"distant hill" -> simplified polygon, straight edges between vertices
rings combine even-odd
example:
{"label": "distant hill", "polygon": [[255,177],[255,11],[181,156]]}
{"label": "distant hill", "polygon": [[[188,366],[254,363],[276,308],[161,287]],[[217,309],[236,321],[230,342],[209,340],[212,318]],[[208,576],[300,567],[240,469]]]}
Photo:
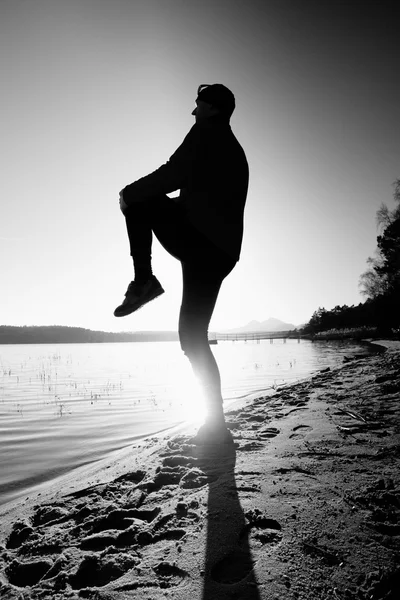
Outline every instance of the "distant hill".
{"label": "distant hill", "polygon": [[226,333],[241,333],[256,332],[261,331],[265,332],[288,331],[296,329],[296,326],[293,324],[284,322],[278,319],[272,317],[262,322],[256,320],[252,320],[246,325],[233,329],[225,330]]}

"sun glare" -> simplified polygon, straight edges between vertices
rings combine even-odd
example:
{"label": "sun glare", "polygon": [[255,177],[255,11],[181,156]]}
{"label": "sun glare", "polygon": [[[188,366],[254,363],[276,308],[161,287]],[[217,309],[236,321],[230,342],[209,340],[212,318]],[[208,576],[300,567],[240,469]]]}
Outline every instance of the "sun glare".
{"label": "sun glare", "polygon": [[176,384],[176,409],[180,418],[191,423],[200,424],[204,421],[206,415],[206,411],[203,393],[200,385],[193,373],[189,370],[182,370],[179,375],[179,383]]}

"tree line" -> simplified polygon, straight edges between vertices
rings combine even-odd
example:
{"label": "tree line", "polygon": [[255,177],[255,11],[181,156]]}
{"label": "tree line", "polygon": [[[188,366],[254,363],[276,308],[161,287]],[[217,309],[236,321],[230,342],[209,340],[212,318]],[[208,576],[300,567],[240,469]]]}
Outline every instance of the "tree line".
{"label": "tree line", "polygon": [[62,326],[3,326],[0,326],[0,344],[18,344],[85,343],[135,342],[160,341],[174,341],[178,340],[178,333],[173,331],[148,331],[127,333],[123,332],[115,333],[111,332],[95,331],[83,328]]}
{"label": "tree line", "polygon": [[377,237],[377,246],[374,256],[367,259],[367,269],[360,277],[359,285],[362,295],[366,297],[366,301],[355,306],[337,306],[331,310],[320,308],[314,312],[310,320],[302,331],[307,334],[312,334],[335,329],[348,329],[368,327],[376,328],[383,335],[391,335],[400,331],[400,178],[393,183],[394,190],[393,197],[398,204],[392,211],[383,203],[376,214],[378,228],[380,233]]}

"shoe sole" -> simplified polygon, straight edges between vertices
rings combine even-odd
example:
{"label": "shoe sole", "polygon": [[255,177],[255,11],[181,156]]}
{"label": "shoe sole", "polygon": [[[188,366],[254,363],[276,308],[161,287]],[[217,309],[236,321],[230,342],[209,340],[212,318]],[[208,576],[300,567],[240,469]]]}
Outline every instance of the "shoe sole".
{"label": "shoe sole", "polygon": [[117,315],[115,310],[114,312],[114,316],[116,317],[120,317],[127,316],[138,310],[164,293],[165,291],[161,288],[150,297],[146,299],[140,304],[136,306],[132,307],[128,307],[123,311],[125,312],[119,312]]}

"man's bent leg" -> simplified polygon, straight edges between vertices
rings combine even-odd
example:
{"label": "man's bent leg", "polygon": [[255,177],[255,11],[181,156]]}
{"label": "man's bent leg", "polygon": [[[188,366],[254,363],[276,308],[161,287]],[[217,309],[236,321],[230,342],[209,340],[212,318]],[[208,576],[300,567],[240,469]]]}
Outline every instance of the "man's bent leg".
{"label": "man's bent leg", "polygon": [[152,230],[149,215],[149,208],[145,201],[141,202],[137,202],[128,207],[125,213],[126,224],[130,247],[130,253],[134,262],[135,280],[138,283],[144,283],[152,276],[151,259],[152,237]]}
{"label": "man's bent leg", "polygon": [[192,254],[197,252],[197,246],[196,231],[193,226],[188,224],[182,211],[174,200],[165,195],[158,195],[130,205],[125,214],[131,254],[136,268],[136,264],[151,264],[152,233],[154,233],[160,243],[168,253],[180,261],[188,259]]}
{"label": "man's bent leg", "polygon": [[[158,205],[165,211],[167,197],[162,196],[133,203],[125,210],[125,218],[130,247],[130,251],[134,265],[135,278],[129,285],[122,303],[114,310],[114,316],[121,317],[131,314],[152,300],[164,293],[162,286],[156,277],[152,274],[151,259],[152,235],[152,221]],[[159,214],[158,218],[162,218]]]}

